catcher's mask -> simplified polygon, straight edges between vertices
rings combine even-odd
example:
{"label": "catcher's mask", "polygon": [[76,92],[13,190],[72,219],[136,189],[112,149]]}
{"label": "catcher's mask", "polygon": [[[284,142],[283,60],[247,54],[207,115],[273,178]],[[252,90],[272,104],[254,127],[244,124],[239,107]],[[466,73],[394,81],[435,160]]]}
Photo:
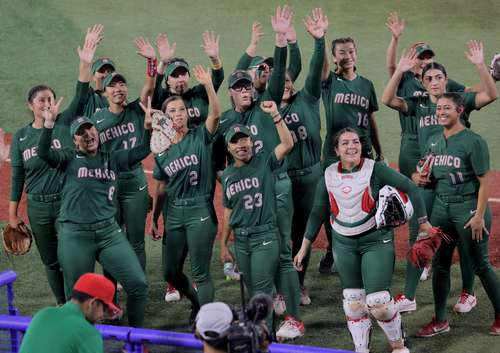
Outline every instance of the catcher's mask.
{"label": "catcher's mask", "polygon": [[413,216],[413,207],[407,195],[392,187],[387,185],[380,189],[377,209],[375,217],[377,228],[388,227],[397,227],[407,222]]}

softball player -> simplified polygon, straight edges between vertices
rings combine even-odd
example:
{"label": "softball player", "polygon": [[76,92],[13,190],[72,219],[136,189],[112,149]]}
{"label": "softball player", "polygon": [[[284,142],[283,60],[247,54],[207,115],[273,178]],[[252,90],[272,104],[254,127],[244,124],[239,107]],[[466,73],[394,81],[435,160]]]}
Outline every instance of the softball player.
{"label": "softball player", "polygon": [[[155,156],[154,178],[159,181],[153,204],[153,222],[155,226],[162,211],[165,194],[167,199],[165,233],[163,237],[162,255],[165,279],[189,299],[192,303],[191,324],[195,318],[200,306],[213,301],[214,295],[214,288],[210,272],[210,266],[213,244],[217,231],[217,220],[212,200],[215,188],[215,175],[212,159],[212,145],[219,122],[221,112],[216,92],[211,79],[211,74],[200,66],[195,66],[193,71],[196,78],[204,88],[207,94],[211,111],[204,124],[192,129],[188,130],[189,118],[186,106],[181,96],[170,96],[165,103],[165,112],[172,120],[177,130],[177,139],[169,150],[160,153]],[[190,256],[192,277],[197,287],[195,291],[190,280],[183,272],[183,266],[188,252]]]}
{"label": "softball player", "polygon": [[[147,284],[145,275],[140,263],[130,244],[123,235],[121,229],[116,220],[116,206],[115,193],[118,186],[119,173],[124,170],[130,170],[149,154],[151,120],[146,118],[144,122],[145,135],[142,143],[132,149],[109,152],[100,149],[99,134],[93,122],[85,117],[80,117],[73,121],[70,128],[70,133],[77,148],[68,148],[57,150],[50,148],[58,104],[50,111],[44,111],[44,123],[38,147],[38,154],[48,165],[64,173],[65,180],[61,194],[61,209],[58,219],[58,254],[67,288],[72,288],[77,279],[84,273],[93,271],[96,260],[100,262],[104,269],[121,283],[127,294],[127,313],[130,326],[142,327],[144,318],[144,313],[147,296]],[[70,297],[71,293],[68,289],[65,296]]]}
{"label": "softball player", "polygon": [[[147,59],[148,64],[147,77],[139,99],[127,104],[128,86],[124,76],[115,72],[105,77],[102,83],[109,107],[96,112],[91,119],[99,133],[100,144],[105,151],[111,152],[124,149],[131,149],[141,144],[144,133],[144,113],[140,105],[141,103],[146,104],[147,98],[153,94],[156,70],[155,65],[156,60],[154,48],[145,39],[138,37],[135,42],[139,54]],[[146,264],[145,243],[144,239],[146,218],[148,210],[149,200],[147,180],[141,163],[137,163],[129,170],[118,173],[118,190],[117,194],[118,208],[117,218],[120,225],[122,225],[127,238],[138,257],[143,269],[145,269]]]}
{"label": "softball player", "polygon": [[325,213],[329,213],[335,247],[336,264],[343,288],[344,308],[349,329],[357,352],[369,352],[371,324],[369,313],[375,318],[389,340],[394,353],[409,352],[405,345],[401,324],[401,317],[389,291],[394,268],[395,254],[392,228],[377,229],[375,222],[375,201],[381,188],[387,184],[409,194],[420,225],[420,231],[427,232],[431,226],[427,220],[426,211],[416,185],[407,178],[380,162],[376,162],[371,159],[361,157],[363,148],[359,134],[352,127],[340,130],[334,143],[336,153],[340,160],[325,169],[324,177],[317,186],[314,206],[309,218],[302,245],[294,261],[297,268],[301,269],[301,263],[315,238],[324,218]]}
{"label": "softball player", "polygon": [[[288,174],[292,183],[292,193],[294,210],[291,229],[292,249],[292,258],[300,248],[307,220],[314,201],[314,191],[321,174],[320,160],[321,142],[320,131],[321,127],[319,102],[321,95],[321,82],[320,77],[324,59],[324,35],[328,26],[328,19],[323,14],[321,9],[314,9],[311,17],[307,16],[305,21],[306,29],[314,39],[315,43],[313,55],[310,64],[310,70],[303,89],[299,91],[294,90],[293,77],[287,70],[286,74],[284,95],[279,109],[282,116],[294,139],[294,147],[288,157]],[[305,271],[308,261],[308,256],[304,261],[304,270],[299,272],[299,281],[301,288],[301,305],[307,305],[311,303],[304,284]]]}
{"label": "softball player", "polygon": [[[180,95],[185,102],[189,119],[189,126],[195,127],[206,121],[208,114],[208,96],[203,85],[198,85],[190,88],[188,82],[190,77],[189,66],[186,60],[174,56],[176,43],[170,44],[165,34],[160,34],[156,40],[157,47],[160,55],[160,60],[153,99],[153,108],[160,109],[167,98],[173,95]],[[209,58],[212,68],[212,80],[214,88],[217,92],[224,79],[224,73],[221,60],[219,54],[219,36],[212,32],[207,31],[202,34],[203,40],[202,47]],[[162,83],[165,78],[166,89],[162,85]]]}
{"label": "softball player", "polygon": [[[447,319],[446,304],[450,289],[450,269],[455,246],[461,249],[460,255],[469,258],[475,273],[479,276],[494,309],[495,319],[490,329],[491,335],[500,335],[500,282],[488,259],[488,242],[491,225],[491,212],[488,206],[489,188],[488,184],[489,160],[489,152],[486,142],[477,134],[466,128],[461,121],[461,115],[465,110],[465,103],[460,95],[453,93],[446,93],[436,100],[436,115],[443,132],[430,137],[427,142],[428,152],[434,154],[431,179],[417,174],[414,180],[420,184],[432,184],[436,194],[432,209],[431,222],[455,238],[456,242],[442,243],[433,260],[433,290],[435,305],[435,317],[417,333],[417,337],[429,337],[450,331],[449,323]],[[479,55],[470,59],[475,60],[479,64]]]}
{"label": "softball player", "polygon": [[[404,73],[414,67],[417,60],[417,50],[414,48],[403,54],[395,71],[384,91],[382,100],[384,104],[400,112],[405,117],[416,120],[418,125],[417,132],[420,157],[424,156],[426,152],[426,146],[429,137],[436,133],[440,133],[442,129],[435,116],[436,102],[437,98],[446,91],[447,83],[447,74],[445,68],[437,63],[429,63],[422,70],[422,83],[428,95],[401,97],[397,96],[397,88],[400,83]],[[465,102],[465,111],[468,121],[468,114],[473,110],[478,109],[490,103],[496,98],[497,92],[495,85],[484,62],[482,43],[470,42],[468,57],[471,62],[477,67],[481,82],[481,90],[476,93],[472,92],[460,93],[463,97]],[[463,271],[463,292],[454,308],[456,312],[470,311],[477,301],[473,293],[473,280],[467,271]],[[409,280],[413,285],[408,289],[414,291],[398,298],[403,311],[416,310],[416,302],[414,296],[418,275]],[[429,214],[434,200],[434,191],[427,187],[422,192]],[[461,269],[472,269],[472,264],[467,257],[461,256]]]}
{"label": "softball player", "polygon": [[[418,119],[399,113],[399,119],[402,133],[398,165],[402,174],[409,177],[415,172],[417,164],[421,156],[418,141]],[[397,90],[397,96],[404,97],[428,95],[420,80],[423,68],[434,61],[434,52],[426,43],[420,42],[411,46],[416,49],[417,58],[414,66],[403,74]],[[397,294],[395,299],[401,312],[416,311],[416,303],[415,296],[419,279],[426,280],[431,267],[426,267],[423,271],[416,268],[407,260],[406,269],[404,294]],[[454,308],[457,312],[469,312],[477,302],[474,294],[474,271],[460,258],[463,289],[462,294]],[[394,74],[396,67],[396,54],[399,40],[404,30],[404,20],[400,19],[397,13],[393,12],[389,16],[386,24],[392,35],[386,56],[386,62],[390,77]],[[470,91],[466,87],[454,81],[449,79],[446,86],[446,92],[457,92]],[[409,223],[410,232],[409,237],[410,247],[415,242],[418,234],[418,225],[413,218]],[[430,214],[433,195],[432,191],[422,190],[425,199],[429,199],[427,210]]]}
{"label": "softball player", "polygon": [[[59,216],[63,176],[61,171],[54,169],[39,157],[38,142],[43,126],[43,113],[54,109],[55,95],[53,89],[45,85],[39,85],[32,88],[28,94],[28,106],[33,114],[33,120],[15,133],[12,139],[11,152],[11,194],[9,206],[9,222],[12,227],[16,227],[22,221],[18,216],[18,208],[24,188],[28,198],[28,217],[45,270],[49,284],[57,304],[64,304],[66,300],[63,276],[57,254],[58,241],[56,227],[56,220]],[[73,145],[70,139],[69,128],[72,120],[78,115],[83,113],[90,79],[90,65],[99,41],[95,38],[90,38],[87,34],[83,48],[78,48],[78,54],[80,58],[80,67],[75,96],[66,110],[60,113],[57,118],[51,143],[52,147],[56,150]]]}
{"label": "softball player", "polygon": [[[255,143],[252,136],[251,129],[241,124],[233,124],[224,135],[228,150],[235,161],[223,171],[222,181],[224,216],[223,226],[220,246],[221,250],[220,257],[223,262],[230,261],[234,262],[234,256],[229,250],[227,244],[231,231],[235,234],[235,253],[238,266],[243,275],[244,282],[251,296],[261,292],[272,296],[273,287],[280,260],[280,233],[276,214],[277,200],[275,195],[274,174],[278,172],[283,160],[293,147],[293,139],[277,108],[276,103],[272,101],[261,101],[260,106],[261,110],[272,117],[266,116],[267,120],[275,123],[280,142],[271,153],[264,149],[254,154],[253,149]],[[278,339],[296,338],[304,334],[304,323],[291,317],[286,324],[295,328],[294,336],[289,328],[285,331],[280,329],[276,334]]]}

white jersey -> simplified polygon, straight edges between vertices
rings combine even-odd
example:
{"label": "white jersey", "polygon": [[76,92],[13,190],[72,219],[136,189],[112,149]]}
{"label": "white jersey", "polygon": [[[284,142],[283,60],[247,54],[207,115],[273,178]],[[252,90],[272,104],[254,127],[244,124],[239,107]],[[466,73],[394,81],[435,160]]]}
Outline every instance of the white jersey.
{"label": "white jersey", "polygon": [[370,182],[375,162],[371,159],[364,158],[361,162],[361,167],[357,172],[343,174],[340,171],[341,166],[340,162],[335,163],[327,168],[324,175],[326,188],[329,195],[331,215],[330,222],[333,229],[338,233],[345,236],[352,236],[360,234],[373,228],[377,225],[374,217],[376,204],[371,194]]}

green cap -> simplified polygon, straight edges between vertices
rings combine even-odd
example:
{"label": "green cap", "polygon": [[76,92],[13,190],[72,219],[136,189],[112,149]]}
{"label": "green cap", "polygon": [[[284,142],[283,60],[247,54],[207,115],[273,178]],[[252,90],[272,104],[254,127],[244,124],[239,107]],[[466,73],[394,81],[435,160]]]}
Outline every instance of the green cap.
{"label": "green cap", "polygon": [[168,63],[165,73],[165,77],[168,78],[175,70],[179,68],[183,68],[187,70],[188,74],[189,72],[189,67],[187,62],[183,59],[176,59]]}
{"label": "green cap", "polygon": [[235,124],[230,127],[226,133],[225,138],[226,145],[227,144],[233,141],[235,137],[239,137],[239,135],[242,135],[246,137],[250,137],[251,133],[248,127],[244,125],[240,124]]}
{"label": "green cap", "polygon": [[418,58],[420,58],[423,54],[427,52],[431,54],[433,56],[435,56],[434,52],[428,44],[421,44],[415,48],[417,55]]}
{"label": "green cap", "polygon": [[103,67],[107,65],[111,66],[115,72],[116,68],[116,67],[113,61],[109,58],[100,58],[96,60],[95,60],[91,67],[92,73],[93,75]]}
{"label": "green cap", "polygon": [[93,126],[94,126],[94,124],[89,118],[85,117],[79,117],[71,123],[70,130],[71,136],[74,136],[78,130],[82,125],[89,124]]}
{"label": "green cap", "polygon": [[103,79],[102,84],[103,88],[104,88],[108,87],[111,83],[115,82],[122,81],[125,83],[127,83],[127,82],[124,76],[118,73],[114,72],[109,74]]}
{"label": "green cap", "polygon": [[273,57],[269,57],[255,56],[251,61],[249,67],[251,69],[259,67],[261,64],[266,63],[268,66],[273,67],[274,62],[274,58]]}
{"label": "green cap", "polygon": [[238,82],[244,80],[250,82],[248,83],[253,83],[252,78],[248,73],[247,71],[243,70],[236,70],[230,75],[228,83],[229,83],[229,88],[231,88]]}

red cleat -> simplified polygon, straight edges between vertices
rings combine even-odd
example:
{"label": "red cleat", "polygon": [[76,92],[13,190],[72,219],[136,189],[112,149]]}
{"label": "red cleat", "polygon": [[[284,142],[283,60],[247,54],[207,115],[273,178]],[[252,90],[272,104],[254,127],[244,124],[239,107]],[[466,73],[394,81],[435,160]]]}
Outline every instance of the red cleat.
{"label": "red cleat", "polygon": [[498,315],[490,328],[490,334],[493,335],[500,336],[500,315]]}
{"label": "red cleat", "polygon": [[417,337],[426,338],[431,337],[451,331],[450,330],[449,322],[447,320],[439,322],[437,321],[435,317],[433,317],[433,319],[420,330],[416,335]]}

